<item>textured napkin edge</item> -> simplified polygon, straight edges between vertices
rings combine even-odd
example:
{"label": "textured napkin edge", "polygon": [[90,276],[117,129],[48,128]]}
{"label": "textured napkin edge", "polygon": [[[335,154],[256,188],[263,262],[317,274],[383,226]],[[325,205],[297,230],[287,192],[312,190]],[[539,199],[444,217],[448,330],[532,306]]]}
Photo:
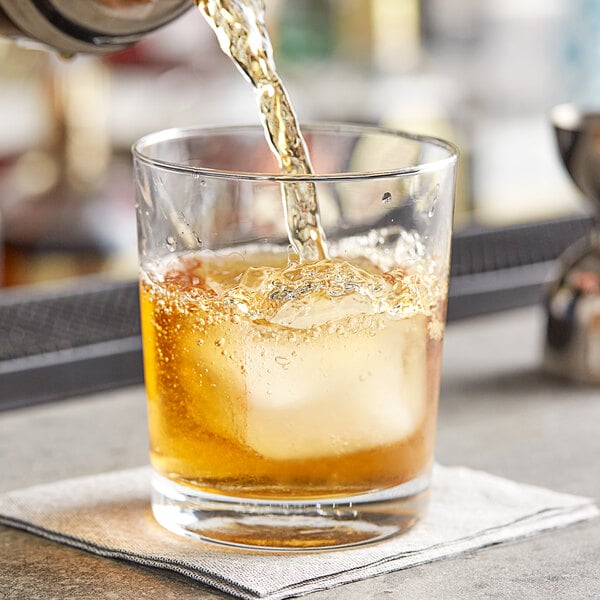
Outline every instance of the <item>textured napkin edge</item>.
{"label": "textured napkin edge", "polygon": [[[45,539],[82,550],[101,557],[122,560],[144,566],[171,571],[192,579],[213,588],[245,600],[254,600],[258,598],[265,598],[270,600],[271,595],[258,595],[253,589],[220,577],[187,567],[174,561],[144,556],[137,553],[114,549],[87,541],[81,538],[65,534],[36,525],[25,521],[0,514],[0,524],[27,532]],[[277,596],[280,598],[291,597],[287,596]]]}
{"label": "textured napkin edge", "polygon": [[[258,587],[227,577],[225,573],[204,570],[176,557],[164,558],[159,555],[109,546],[89,540],[76,534],[63,533],[60,529],[44,527],[44,522],[31,522],[26,514],[0,513],[0,523],[23,530],[49,540],[68,545],[102,557],[126,560],[139,565],[171,571],[226,593],[248,600],[263,598],[269,600],[280,600],[342,585],[386,573],[397,571],[513,540],[523,539],[541,533],[593,518],[600,514],[595,499],[551,490],[546,488],[511,480],[484,471],[458,466],[439,466],[462,476],[475,476],[503,486],[509,484],[523,492],[550,494],[542,504],[546,507],[535,513],[530,513],[489,529],[481,529],[458,538],[411,551],[397,552],[376,558],[353,567],[349,567],[294,582]],[[118,477],[131,473],[149,471],[149,467],[139,467],[40,484],[4,492],[0,496],[8,500],[14,495],[15,500],[24,494],[38,494],[57,485],[66,485],[75,481],[89,485],[95,482],[97,477]]]}
{"label": "textured napkin edge", "polygon": [[[593,499],[581,498],[586,502],[574,507],[548,509],[528,517],[457,540],[436,545],[414,552],[409,552],[381,559],[370,564],[347,570],[332,575],[306,580],[300,583],[284,587],[277,591],[260,597],[266,600],[282,600],[332,588],[377,576],[427,564],[508,542],[525,540],[547,532],[592,519],[600,516],[600,510]],[[536,529],[531,529],[533,523]]]}
{"label": "textured napkin edge", "polygon": [[171,571],[221,591],[246,600],[261,598],[265,600],[282,600],[324,590],[388,573],[395,572],[508,542],[524,540],[546,532],[598,517],[600,510],[593,499],[581,498],[582,503],[577,506],[549,508],[533,515],[453,541],[431,546],[415,552],[408,552],[384,558],[368,564],[331,574],[309,579],[262,594],[258,593],[253,589],[198,569],[193,569],[174,561],[143,556],[137,553],[114,549],[58,532],[18,519],[0,515],[0,524],[16,528],[52,541],[64,544],[102,557],[129,561],[143,566]]}

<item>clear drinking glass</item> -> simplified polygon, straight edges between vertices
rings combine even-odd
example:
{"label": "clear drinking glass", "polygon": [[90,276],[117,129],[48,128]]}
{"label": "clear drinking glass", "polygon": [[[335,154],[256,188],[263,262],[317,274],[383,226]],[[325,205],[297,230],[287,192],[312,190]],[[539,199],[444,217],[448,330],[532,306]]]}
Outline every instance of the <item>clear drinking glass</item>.
{"label": "clear drinking glass", "polygon": [[[147,135],[134,146],[141,273],[141,312],[152,465],[154,470],[152,509],[158,522],[173,532],[233,545],[292,550],[348,546],[381,539],[403,532],[424,515],[434,450],[442,339],[444,327],[457,150],[446,142],[373,127],[326,125],[303,128],[315,175],[282,176],[259,127],[176,130]],[[315,183],[328,258],[308,264],[300,261],[290,245],[282,201],[282,186]]]}

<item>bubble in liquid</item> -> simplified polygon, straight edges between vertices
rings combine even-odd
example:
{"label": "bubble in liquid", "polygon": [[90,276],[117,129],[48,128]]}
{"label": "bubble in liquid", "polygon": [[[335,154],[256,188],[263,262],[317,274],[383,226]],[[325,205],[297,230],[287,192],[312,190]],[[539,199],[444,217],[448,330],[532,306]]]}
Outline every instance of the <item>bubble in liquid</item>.
{"label": "bubble in liquid", "polygon": [[177,246],[177,242],[174,236],[168,236],[166,239],[166,245],[167,249],[171,252],[175,251]]}
{"label": "bubble in liquid", "polygon": [[222,347],[225,343],[225,338],[220,338],[215,341],[215,346],[220,347]]}
{"label": "bubble in liquid", "polygon": [[389,192],[385,192],[382,197],[381,200],[383,204],[390,204],[392,199],[392,194]]}
{"label": "bubble in liquid", "polygon": [[202,187],[206,187],[206,182],[205,180],[201,180],[200,182],[200,186]]}
{"label": "bubble in liquid", "polygon": [[284,356],[279,356],[275,357],[275,362],[281,366],[285,368],[286,367],[290,364],[290,360],[288,357]]}

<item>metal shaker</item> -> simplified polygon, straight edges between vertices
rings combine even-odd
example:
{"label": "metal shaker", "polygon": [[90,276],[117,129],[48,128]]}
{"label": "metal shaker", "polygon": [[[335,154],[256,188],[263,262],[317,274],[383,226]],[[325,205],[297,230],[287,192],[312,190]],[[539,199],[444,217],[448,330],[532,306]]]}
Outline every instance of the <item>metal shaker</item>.
{"label": "metal shaker", "polygon": [[68,56],[78,53],[98,54],[114,52],[137,42],[148,33],[172,21],[193,5],[191,0],[0,0],[0,35],[18,40],[52,48],[63,55]]}
{"label": "metal shaker", "polygon": [[587,236],[566,250],[559,259],[555,275],[546,295],[547,325],[544,364],[546,371],[577,381],[589,383],[600,383],[600,113],[581,111],[572,105],[560,105],[554,109],[551,116],[561,158],[572,179],[589,200],[595,202],[596,216],[595,225]]}

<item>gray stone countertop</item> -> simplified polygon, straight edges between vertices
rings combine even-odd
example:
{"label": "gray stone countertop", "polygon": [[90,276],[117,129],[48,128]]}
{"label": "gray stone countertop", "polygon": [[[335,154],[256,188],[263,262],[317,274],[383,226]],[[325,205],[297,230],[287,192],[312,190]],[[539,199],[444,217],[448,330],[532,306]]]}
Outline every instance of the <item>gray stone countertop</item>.
{"label": "gray stone countertop", "polygon": [[[438,462],[482,469],[501,476],[566,492],[600,498],[600,389],[572,384],[545,376],[540,369],[544,317],[536,307],[457,322],[447,327],[437,449]],[[600,598],[600,518],[559,530],[310,595],[311,600],[390,598],[430,599],[467,598],[503,599]],[[135,387],[0,414],[0,491],[72,477],[147,464],[146,422],[143,389]],[[11,599],[187,599],[226,598],[223,594],[173,573],[103,558],[0,525],[0,599]]]}

